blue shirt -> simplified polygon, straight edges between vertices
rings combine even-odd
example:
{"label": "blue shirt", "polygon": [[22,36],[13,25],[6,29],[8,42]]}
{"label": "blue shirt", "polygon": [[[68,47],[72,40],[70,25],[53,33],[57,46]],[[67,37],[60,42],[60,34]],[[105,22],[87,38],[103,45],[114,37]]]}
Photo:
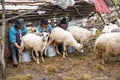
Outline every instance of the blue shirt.
{"label": "blue shirt", "polygon": [[[19,43],[19,45],[21,41],[20,40],[20,34],[19,30],[15,28],[15,25],[11,26],[11,27],[9,31],[9,35],[10,43],[15,44],[15,43]],[[21,31],[22,36],[26,34],[27,34],[27,29],[25,25]]]}
{"label": "blue shirt", "polygon": [[37,27],[38,31],[41,32],[51,32],[52,28],[52,27],[49,23],[46,28],[42,28],[39,24]]}

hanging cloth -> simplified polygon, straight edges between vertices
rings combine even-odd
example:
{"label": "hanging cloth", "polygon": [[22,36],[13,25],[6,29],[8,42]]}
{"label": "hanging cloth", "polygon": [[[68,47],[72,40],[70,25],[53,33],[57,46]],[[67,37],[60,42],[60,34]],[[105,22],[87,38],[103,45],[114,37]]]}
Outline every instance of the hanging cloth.
{"label": "hanging cloth", "polygon": [[108,0],[104,0],[104,1],[108,8],[110,5],[110,1]]}
{"label": "hanging cloth", "polygon": [[106,4],[103,0],[91,0],[94,2],[96,11],[100,13],[101,14],[106,13],[110,13],[110,11]]}
{"label": "hanging cloth", "polygon": [[103,13],[110,13],[109,7],[107,7],[106,2],[105,4],[104,0],[98,0],[100,4],[103,11]]}

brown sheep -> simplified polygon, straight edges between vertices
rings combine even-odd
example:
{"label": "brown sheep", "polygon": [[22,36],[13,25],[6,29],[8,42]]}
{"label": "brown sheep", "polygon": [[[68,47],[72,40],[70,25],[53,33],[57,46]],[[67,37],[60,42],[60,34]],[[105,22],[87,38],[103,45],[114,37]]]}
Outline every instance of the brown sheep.
{"label": "brown sheep", "polygon": [[115,56],[120,54],[120,33],[106,33],[101,35],[97,38],[97,39],[95,43],[95,49],[94,50],[97,57],[97,59],[101,60],[102,62],[103,64],[105,60],[107,62],[109,59],[109,57],[114,55]]}

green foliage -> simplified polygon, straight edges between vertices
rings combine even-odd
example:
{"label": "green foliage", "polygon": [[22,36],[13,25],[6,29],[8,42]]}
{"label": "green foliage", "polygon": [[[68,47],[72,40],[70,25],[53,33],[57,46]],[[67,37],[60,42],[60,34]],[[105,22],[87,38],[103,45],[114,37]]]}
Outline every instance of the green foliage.
{"label": "green foliage", "polygon": [[115,4],[120,4],[120,0],[114,0]]}

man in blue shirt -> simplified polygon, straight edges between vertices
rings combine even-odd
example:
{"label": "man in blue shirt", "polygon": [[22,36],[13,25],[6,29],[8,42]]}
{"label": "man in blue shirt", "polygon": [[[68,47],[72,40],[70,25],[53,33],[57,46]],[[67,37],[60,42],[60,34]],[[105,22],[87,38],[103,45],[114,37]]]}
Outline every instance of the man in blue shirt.
{"label": "man in blue shirt", "polygon": [[37,27],[38,31],[41,32],[47,32],[51,33],[52,27],[49,23],[48,25],[48,21],[44,18],[43,19],[42,17],[41,22]]}
{"label": "man in blue shirt", "polygon": [[10,57],[11,57],[13,61],[13,65],[15,68],[18,64],[18,49],[20,49],[21,40],[22,36],[25,36],[23,35],[27,34],[27,29],[25,25],[24,24],[24,20],[22,19],[17,19],[15,23],[15,25],[11,26],[10,31],[9,29],[9,33],[10,47]]}

